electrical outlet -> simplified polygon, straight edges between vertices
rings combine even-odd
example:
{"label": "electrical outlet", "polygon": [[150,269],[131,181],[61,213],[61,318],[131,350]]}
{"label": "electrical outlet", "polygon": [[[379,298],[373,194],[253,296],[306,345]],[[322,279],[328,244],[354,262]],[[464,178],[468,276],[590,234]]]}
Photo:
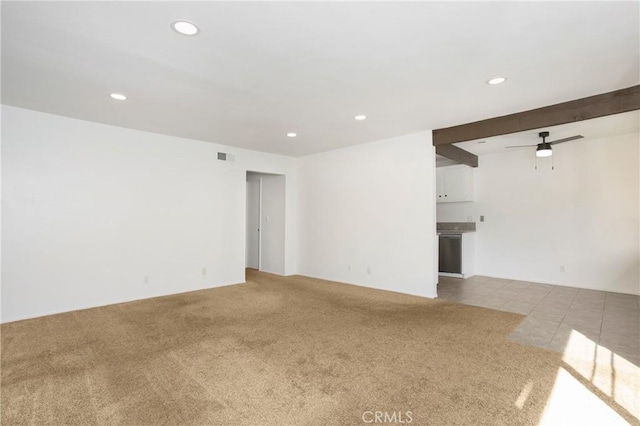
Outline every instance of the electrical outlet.
{"label": "electrical outlet", "polygon": [[202,274],[203,276],[207,275],[207,268],[203,267],[202,270]]}
{"label": "electrical outlet", "polygon": [[148,276],[144,276],[144,283],[147,284],[149,283],[149,278]]}
{"label": "electrical outlet", "polygon": [[367,267],[367,274],[371,274],[371,267]]}
{"label": "electrical outlet", "polygon": [[480,222],[484,222],[484,215],[481,215],[480,218]]}
{"label": "electrical outlet", "polygon": [[351,265],[348,265],[347,269],[350,273],[352,269]]}
{"label": "electrical outlet", "polygon": [[564,265],[560,265],[560,272],[564,272],[563,273],[565,272],[565,267]]}

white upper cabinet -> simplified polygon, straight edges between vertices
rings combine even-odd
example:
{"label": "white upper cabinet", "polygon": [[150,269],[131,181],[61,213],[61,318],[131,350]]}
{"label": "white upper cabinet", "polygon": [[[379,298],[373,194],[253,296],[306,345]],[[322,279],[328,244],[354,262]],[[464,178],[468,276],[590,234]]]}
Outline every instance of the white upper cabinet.
{"label": "white upper cabinet", "polygon": [[436,169],[436,182],[437,186],[436,193],[436,200],[438,203],[449,202],[456,202],[473,201],[474,193],[473,186],[473,169],[465,165],[444,166]]}

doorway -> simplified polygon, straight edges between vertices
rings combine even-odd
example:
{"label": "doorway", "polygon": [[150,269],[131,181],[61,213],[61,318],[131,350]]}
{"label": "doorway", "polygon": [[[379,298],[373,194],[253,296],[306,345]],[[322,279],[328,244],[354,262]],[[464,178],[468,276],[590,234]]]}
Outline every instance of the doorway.
{"label": "doorway", "polygon": [[246,268],[260,270],[260,233],[261,185],[261,180],[257,177],[250,177],[248,172],[246,184],[247,186],[246,193],[247,197],[246,232]]}
{"label": "doorway", "polygon": [[246,215],[246,268],[277,274],[284,275],[285,267],[285,192],[286,176],[248,171],[246,181],[247,208]]}

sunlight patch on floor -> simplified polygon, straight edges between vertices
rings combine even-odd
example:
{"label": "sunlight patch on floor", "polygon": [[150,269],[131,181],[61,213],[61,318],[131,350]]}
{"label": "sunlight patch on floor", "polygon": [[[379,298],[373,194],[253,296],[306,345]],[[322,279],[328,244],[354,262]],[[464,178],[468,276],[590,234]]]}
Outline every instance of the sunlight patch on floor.
{"label": "sunlight patch on floor", "polygon": [[525,385],[520,394],[515,402],[515,406],[520,409],[522,409],[530,393],[533,388],[533,382],[530,381]]}
{"label": "sunlight patch on floor", "polygon": [[539,424],[552,426],[563,425],[580,425],[584,426],[591,425],[606,425],[610,426],[619,425],[627,425],[629,423],[563,368],[559,368],[555,383]]}
{"label": "sunlight patch on floor", "polygon": [[572,372],[579,375],[594,385],[597,389],[610,398],[636,418],[640,418],[640,368],[606,347],[596,343],[576,330],[572,330],[563,355],[563,360]]}

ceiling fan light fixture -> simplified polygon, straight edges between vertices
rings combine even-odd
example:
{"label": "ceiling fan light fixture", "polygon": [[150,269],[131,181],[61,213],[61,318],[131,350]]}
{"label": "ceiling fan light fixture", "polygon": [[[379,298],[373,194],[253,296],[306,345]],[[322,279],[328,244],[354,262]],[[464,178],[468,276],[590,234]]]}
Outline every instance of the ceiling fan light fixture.
{"label": "ceiling fan light fixture", "polygon": [[536,157],[548,157],[552,156],[552,149],[550,143],[545,142],[543,143],[538,144],[536,151]]}

